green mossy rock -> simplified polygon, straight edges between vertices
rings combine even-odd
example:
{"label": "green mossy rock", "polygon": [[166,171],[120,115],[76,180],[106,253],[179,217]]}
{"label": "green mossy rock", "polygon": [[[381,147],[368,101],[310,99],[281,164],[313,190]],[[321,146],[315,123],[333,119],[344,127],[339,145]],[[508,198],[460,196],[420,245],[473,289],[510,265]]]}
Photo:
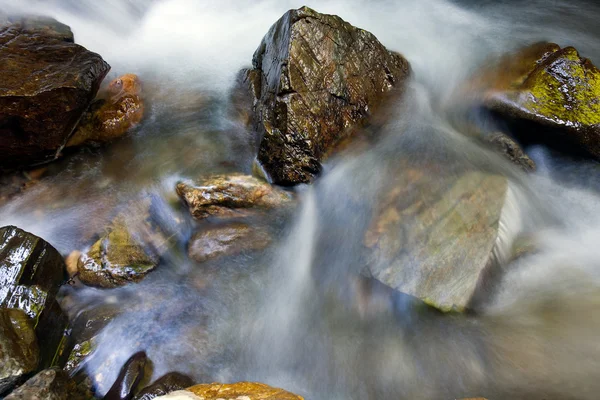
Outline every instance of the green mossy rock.
{"label": "green mossy rock", "polygon": [[[557,144],[563,143],[600,159],[600,72],[588,59],[582,58],[574,47],[561,48],[554,43],[538,43],[505,57],[496,68],[486,71],[476,78],[477,86],[484,88],[483,105],[498,115],[511,121],[530,123],[522,129],[517,129],[517,135],[524,140]],[[540,129],[531,129],[531,123],[538,125]]]}
{"label": "green mossy rock", "polygon": [[11,389],[28,375],[36,371],[39,364],[39,349],[34,330],[31,320],[22,310],[1,308],[0,311],[0,395]]}
{"label": "green mossy rock", "polygon": [[56,295],[59,288],[66,280],[66,269],[63,259],[56,249],[42,239],[13,226],[0,228],[0,308],[18,308],[24,311],[31,318],[37,334],[41,352],[41,367],[46,368],[52,364],[67,324],[67,318],[56,301]]}
{"label": "green mossy rock", "polygon": [[309,182],[321,169],[321,163],[334,149],[337,144],[351,134],[352,127],[362,124],[382,103],[388,93],[395,87],[402,87],[409,74],[409,64],[401,55],[387,50],[371,33],[355,27],[334,15],[321,14],[307,7],[289,11],[270,28],[253,56],[253,67],[241,81],[252,92],[253,120],[258,135],[262,140],[257,157],[275,184],[292,185]]}

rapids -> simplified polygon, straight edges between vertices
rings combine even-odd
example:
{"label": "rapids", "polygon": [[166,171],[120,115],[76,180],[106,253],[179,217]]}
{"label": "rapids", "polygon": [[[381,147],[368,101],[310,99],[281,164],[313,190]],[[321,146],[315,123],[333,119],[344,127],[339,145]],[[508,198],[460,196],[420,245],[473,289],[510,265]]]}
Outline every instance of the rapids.
{"label": "rapids", "polygon": [[[113,67],[106,81],[129,71],[138,74],[146,85],[149,115],[134,135],[102,150],[80,150],[52,165],[53,176],[0,207],[0,226],[14,224],[47,240],[65,255],[83,246],[109,222],[112,211],[143,193],[154,195],[161,212],[175,216],[178,247],[140,284],[109,290],[63,288],[61,302],[71,316],[105,305],[117,304],[122,313],[101,332],[98,350],[83,367],[95,377],[101,392],[109,389],[121,365],[135,352],[145,349],[154,364],[154,378],[176,369],[201,381],[260,381],[298,393],[308,399],[447,399],[482,396],[492,399],[597,399],[600,383],[594,376],[600,363],[597,335],[600,331],[600,246],[600,183],[598,163],[570,160],[541,147],[528,150],[539,169],[528,176],[463,135],[464,114],[456,109],[458,85],[487,59],[540,39],[577,47],[581,54],[600,64],[600,7],[590,1],[489,1],[407,0],[257,1],[159,0],[0,0],[1,12],[47,14],[72,27],[76,42],[100,54]],[[184,249],[194,227],[184,208],[178,206],[174,186],[178,180],[214,172],[251,171],[255,150],[249,134],[231,115],[228,94],[237,71],[248,64],[264,33],[286,10],[304,5],[339,16],[356,26],[369,30],[388,48],[403,53],[415,71],[405,100],[394,107],[395,118],[383,127],[383,138],[366,152],[341,155],[327,162],[324,173],[314,185],[297,188],[301,206],[291,215],[280,216],[273,224],[281,239],[266,253],[255,257],[238,257],[219,266],[198,267],[186,258]],[[369,213],[399,160],[409,163],[429,158],[506,175],[511,181],[510,198],[503,212],[496,257],[502,258],[518,234],[535,237],[536,251],[507,264],[501,284],[472,316],[415,311],[404,297],[373,287],[367,299],[351,278],[362,268],[360,249]]]}

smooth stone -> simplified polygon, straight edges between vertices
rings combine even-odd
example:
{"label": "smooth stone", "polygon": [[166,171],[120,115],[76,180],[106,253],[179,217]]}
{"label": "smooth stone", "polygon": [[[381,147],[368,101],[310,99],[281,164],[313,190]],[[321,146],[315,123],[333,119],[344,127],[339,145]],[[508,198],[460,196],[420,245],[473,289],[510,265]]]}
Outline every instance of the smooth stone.
{"label": "smooth stone", "polygon": [[150,400],[170,393],[175,391],[182,390],[193,385],[193,380],[186,375],[176,372],[171,372],[161,377],[149,386],[145,388],[136,395],[133,400]]}
{"label": "smooth stone", "polygon": [[155,399],[176,400],[242,400],[303,400],[303,397],[294,394],[281,389],[272,387],[266,384],[250,382],[237,382],[239,383],[227,384],[216,383],[195,385],[183,391],[174,392],[165,396],[158,397]]}
{"label": "smooth stone", "polygon": [[365,236],[365,245],[370,249],[367,274],[394,289],[417,298],[443,311],[464,311],[471,308],[473,301],[495,263],[494,250],[498,241],[500,220],[507,193],[507,179],[501,176],[486,174],[474,171],[466,171],[455,175],[440,165],[404,169],[390,185],[390,190],[386,192]]}
{"label": "smooth stone", "polygon": [[494,149],[512,162],[526,172],[533,172],[536,168],[535,162],[524,152],[520,145],[507,135],[500,132],[496,132],[486,136],[486,141],[491,144]]}
{"label": "smooth stone", "polygon": [[272,239],[268,232],[262,228],[253,227],[243,223],[229,223],[208,228],[194,234],[190,241],[188,248],[188,253],[191,259],[200,263],[212,259],[223,256],[235,255],[245,251],[260,250],[265,248],[271,243]]}
{"label": "smooth stone", "polygon": [[148,361],[146,354],[143,352],[138,352],[131,356],[122,368],[114,384],[104,397],[103,400],[131,400],[135,394],[137,387],[144,378],[145,374],[145,368]]}
{"label": "smooth stone", "polygon": [[41,355],[40,367],[45,368],[50,366],[62,339],[68,320],[55,299],[60,286],[65,282],[65,265],[63,259],[56,249],[39,237],[12,226],[0,228],[0,308],[18,308],[24,311],[32,319],[40,345]]}

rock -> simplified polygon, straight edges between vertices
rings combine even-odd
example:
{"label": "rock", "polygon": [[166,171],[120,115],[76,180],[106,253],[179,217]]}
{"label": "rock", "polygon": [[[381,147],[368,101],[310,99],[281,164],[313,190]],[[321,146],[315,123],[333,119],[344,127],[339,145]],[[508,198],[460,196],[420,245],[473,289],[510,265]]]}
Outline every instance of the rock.
{"label": "rock", "polygon": [[491,144],[494,149],[507,158],[514,164],[518,166],[522,169],[527,172],[535,171],[536,165],[515,141],[508,136],[500,132],[496,132],[486,137],[486,140]]}
{"label": "rock", "polygon": [[78,277],[84,284],[106,288],[112,288],[125,285],[132,282],[139,282],[151,271],[155,269],[159,261],[158,256],[146,250],[142,241],[132,233],[125,221],[117,219],[109,229],[108,233],[97,241],[88,252],[79,258],[78,267]]}
{"label": "rock", "polygon": [[45,368],[50,366],[63,335],[67,323],[67,319],[56,300],[56,295],[60,286],[65,280],[65,265],[61,256],[55,248],[41,238],[13,226],[0,228],[0,308],[19,308],[26,312],[32,320],[37,334],[41,352],[41,360],[40,367]]}
{"label": "rock", "polygon": [[472,171],[454,172],[441,164],[436,166],[404,168],[397,176],[379,208],[375,210],[373,220],[365,238],[365,243],[370,250],[369,275],[394,289],[417,298],[443,311],[461,311],[470,308],[478,290],[484,282],[495,261],[493,251],[497,243],[499,223],[507,191],[507,181],[504,177]]}
{"label": "rock", "polygon": [[150,400],[170,393],[175,391],[182,390],[193,385],[193,382],[191,378],[185,375],[175,372],[171,372],[158,379],[151,385],[145,388],[134,397],[134,400]]}
{"label": "rock", "polygon": [[587,59],[581,57],[574,47],[561,48],[553,43],[536,43],[502,59],[494,69],[484,71],[473,79],[475,87],[483,94],[483,105],[497,115],[516,124],[515,132],[521,140],[549,144],[559,147],[562,151],[573,150],[586,152],[596,158],[600,158],[600,104],[597,100],[600,96],[600,71]]}
{"label": "rock", "polygon": [[28,316],[22,310],[16,309],[12,309],[0,308],[0,395],[11,389],[29,374],[37,370],[39,362],[39,349],[34,329]]}
{"label": "rock", "polygon": [[271,236],[265,230],[247,225],[243,223],[232,223],[208,228],[197,233],[191,239],[188,249],[188,253],[191,258],[198,262],[203,262],[221,256],[238,254],[245,251],[260,250],[266,248],[272,240]]}
{"label": "rock", "polygon": [[109,86],[108,95],[110,96],[108,100],[100,99],[94,102],[86,112],[76,130],[66,146],[71,147],[89,143],[105,143],[120,137],[139,124],[144,114],[144,105],[141,95],[141,82],[135,74],[126,74],[112,81]]}
{"label": "rock", "polygon": [[19,29],[24,33],[35,36],[39,36],[47,38],[52,38],[70,43],[74,43],[74,36],[69,26],[63,24],[52,18],[41,16],[35,16],[31,15],[26,17],[9,17],[7,23],[8,24],[1,24],[3,29],[11,26],[14,28]]}
{"label": "rock", "polygon": [[242,400],[303,400],[303,397],[294,394],[278,388],[274,388],[265,384],[248,382],[240,382],[232,384],[225,384],[217,383],[196,385],[189,388],[184,391],[177,391],[165,396],[159,397],[155,399],[176,400],[199,400]]}
{"label": "rock", "polygon": [[255,128],[262,139],[257,157],[275,184],[292,185],[309,182],[321,169],[321,163],[331,152],[339,141],[349,136],[352,127],[363,123],[370,114],[382,105],[385,95],[395,87],[402,87],[409,74],[409,64],[401,55],[387,50],[371,33],[353,26],[334,15],[321,14],[307,7],[289,11],[273,25],[260,44],[253,57],[253,68],[240,81],[253,92],[254,118]]}
{"label": "rock", "polygon": [[65,259],[66,270],[70,278],[72,278],[77,274],[78,270],[78,263],[80,258],[82,254],[79,250],[73,250]]}
{"label": "rock", "polygon": [[99,56],[72,42],[72,35],[68,27],[50,19],[25,20],[0,27],[0,79],[2,83],[0,90],[0,151],[3,156],[0,162],[0,167],[17,167],[50,161],[56,158],[66,143],[82,115],[98,91],[100,83],[110,68]]}
{"label": "rock", "polygon": [[29,380],[23,385],[11,393],[5,400],[84,400],[85,398],[79,393],[75,383],[66,372],[57,367],[54,367],[40,372]]}
{"label": "rock", "polygon": [[104,397],[103,400],[131,400],[135,394],[137,387],[144,378],[146,365],[148,361],[145,352],[139,352],[131,356],[122,368],[114,384]]}
{"label": "rock", "polygon": [[216,175],[207,177],[200,180],[195,184],[178,183],[176,189],[178,195],[188,206],[194,218],[201,219],[211,216],[229,217],[234,216],[243,216],[245,210],[252,208],[266,209],[280,207],[290,202],[292,198],[290,194],[252,176],[239,174],[231,175]]}

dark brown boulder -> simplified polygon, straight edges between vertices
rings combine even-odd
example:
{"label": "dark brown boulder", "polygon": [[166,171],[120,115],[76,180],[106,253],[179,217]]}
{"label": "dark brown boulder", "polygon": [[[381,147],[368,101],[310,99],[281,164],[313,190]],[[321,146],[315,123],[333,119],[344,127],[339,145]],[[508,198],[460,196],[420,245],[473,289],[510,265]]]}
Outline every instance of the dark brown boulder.
{"label": "dark brown boulder", "polygon": [[13,226],[0,228],[0,308],[18,308],[23,310],[32,320],[39,341],[41,353],[41,369],[50,366],[62,338],[67,323],[67,319],[56,300],[56,295],[60,286],[65,280],[65,267],[63,259],[56,249],[41,238]]}
{"label": "dark brown boulder", "polygon": [[242,78],[243,84],[251,89],[254,106],[253,118],[256,130],[262,139],[257,157],[275,184],[288,185],[310,182],[321,169],[321,163],[331,152],[337,144],[351,133],[351,127],[361,123],[380,105],[386,94],[396,87],[401,87],[409,74],[409,64],[401,55],[387,50],[371,33],[353,26],[337,16],[321,14],[307,7],[288,12],[273,25],[262,41],[253,58],[253,68]]}
{"label": "dark brown boulder", "polygon": [[171,372],[159,378],[155,382],[138,393],[133,400],[150,400],[160,396],[168,394],[172,392],[185,389],[193,385],[194,381],[189,377],[183,374],[176,372]]}
{"label": "dark brown boulder", "polygon": [[75,382],[69,377],[68,373],[56,367],[54,367],[40,372],[20,387],[12,392],[5,400],[32,400],[37,399],[42,400],[83,400],[86,398],[79,393]]}
{"label": "dark brown boulder", "polygon": [[68,27],[53,20],[43,19],[31,20],[26,19],[0,27],[0,120],[0,167],[16,167],[50,161],[56,158],[61,149],[66,143],[74,128],[96,94],[100,84],[110,67],[100,56],[72,42],[72,35]]}
{"label": "dark brown boulder", "polygon": [[500,132],[496,132],[486,136],[486,141],[491,145],[494,150],[503,155],[513,163],[526,172],[530,172],[535,171],[536,167],[535,162],[526,154],[518,143],[508,136]]}
{"label": "dark brown boulder", "polygon": [[561,48],[555,43],[538,43],[505,56],[492,67],[481,71],[471,80],[469,90],[475,94],[478,104],[510,123],[515,134],[521,141],[547,144],[566,152],[586,153],[596,158],[600,158],[600,77],[600,72],[588,59],[581,57],[574,47]]}

